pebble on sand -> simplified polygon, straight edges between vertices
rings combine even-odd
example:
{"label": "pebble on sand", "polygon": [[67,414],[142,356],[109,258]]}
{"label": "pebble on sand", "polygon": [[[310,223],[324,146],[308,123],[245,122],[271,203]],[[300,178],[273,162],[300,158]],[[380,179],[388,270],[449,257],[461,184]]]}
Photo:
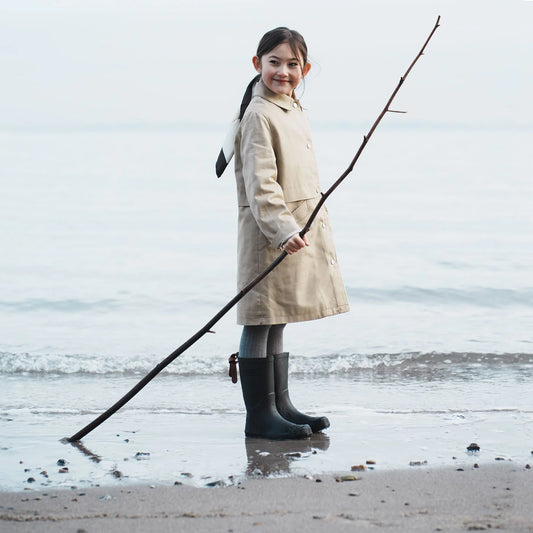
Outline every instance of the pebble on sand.
{"label": "pebble on sand", "polygon": [[354,481],[360,479],[356,476],[352,475],[344,475],[335,478],[336,482],[341,482]]}

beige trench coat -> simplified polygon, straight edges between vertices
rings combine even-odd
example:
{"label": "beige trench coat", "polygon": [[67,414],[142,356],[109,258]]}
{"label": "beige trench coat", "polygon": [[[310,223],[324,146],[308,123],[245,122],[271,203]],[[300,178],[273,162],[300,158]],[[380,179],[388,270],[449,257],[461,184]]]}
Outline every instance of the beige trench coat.
{"label": "beige trench coat", "polygon": [[[238,215],[238,289],[240,290],[259,274],[281,253],[279,247],[284,241],[302,228],[319,200],[321,193],[316,163],[308,121],[298,101],[288,96],[273,93],[260,81],[254,88],[253,98],[242,119],[235,141],[235,169],[239,210]],[[237,323],[247,325],[275,324],[316,319],[348,311],[349,306],[334,247],[327,209],[323,206],[307,235],[310,245],[287,258],[239,302],[237,308]]]}

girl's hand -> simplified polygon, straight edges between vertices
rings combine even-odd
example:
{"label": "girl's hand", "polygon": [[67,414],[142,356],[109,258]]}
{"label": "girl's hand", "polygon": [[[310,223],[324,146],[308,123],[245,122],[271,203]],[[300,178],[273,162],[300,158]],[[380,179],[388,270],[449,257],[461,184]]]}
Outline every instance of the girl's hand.
{"label": "girl's hand", "polygon": [[309,246],[310,244],[305,234],[302,239],[297,233],[286,242],[283,246],[283,250],[287,252],[290,255],[298,251],[306,246]]}

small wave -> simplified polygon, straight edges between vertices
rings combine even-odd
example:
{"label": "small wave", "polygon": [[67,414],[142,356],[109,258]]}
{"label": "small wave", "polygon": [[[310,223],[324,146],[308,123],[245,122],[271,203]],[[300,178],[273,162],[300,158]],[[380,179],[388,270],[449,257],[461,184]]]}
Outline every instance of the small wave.
{"label": "small wave", "polygon": [[[446,353],[432,352],[403,352],[397,353],[352,354],[330,354],[318,356],[291,356],[291,373],[305,375],[351,375],[366,371],[384,371],[391,370],[404,372],[415,371],[452,371],[457,373],[463,370],[473,370],[526,369],[533,370],[533,353],[500,353],[450,352]],[[117,356],[86,354],[40,354],[0,352],[0,374],[27,374],[60,375],[80,374],[97,375],[117,374],[127,376],[145,375],[164,359],[154,355]],[[227,373],[227,355],[214,355],[179,359],[166,367],[161,374],[192,376],[207,376]]]}
{"label": "small wave", "polygon": [[24,312],[43,311],[74,312],[100,310],[109,310],[114,309],[118,306],[118,302],[113,299],[105,299],[93,301],[86,301],[75,299],[52,300],[39,298],[16,301],[0,301],[0,310],[6,310],[12,312]]}
{"label": "small wave", "polygon": [[529,287],[518,289],[507,289],[487,287],[476,287],[460,289],[452,288],[429,288],[408,286],[393,288],[366,288],[348,287],[347,291],[352,301],[375,302],[381,303],[394,302],[403,302],[430,305],[468,305],[489,308],[499,308],[513,306],[533,307],[533,288]]}

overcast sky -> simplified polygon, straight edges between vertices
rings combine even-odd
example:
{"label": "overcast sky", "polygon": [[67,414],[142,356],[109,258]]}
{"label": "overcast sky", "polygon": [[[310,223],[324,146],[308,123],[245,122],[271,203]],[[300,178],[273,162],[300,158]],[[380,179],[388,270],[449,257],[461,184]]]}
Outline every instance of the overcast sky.
{"label": "overcast sky", "polygon": [[255,73],[250,62],[262,33],[281,24],[300,30],[308,42],[312,65],[303,100],[313,121],[342,121],[356,123],[374,118],[431,30],[439,14],[442,24],[396,101],[395,107],[408,110],[409,120],[440,123],[525,125],[533,128],[533,1],[523,0],[277,0],[78,0],[0,0],[0,71],[2,75],[0,106],[0,128],[190,122],[225,124],[231,119],[247,83]]}

